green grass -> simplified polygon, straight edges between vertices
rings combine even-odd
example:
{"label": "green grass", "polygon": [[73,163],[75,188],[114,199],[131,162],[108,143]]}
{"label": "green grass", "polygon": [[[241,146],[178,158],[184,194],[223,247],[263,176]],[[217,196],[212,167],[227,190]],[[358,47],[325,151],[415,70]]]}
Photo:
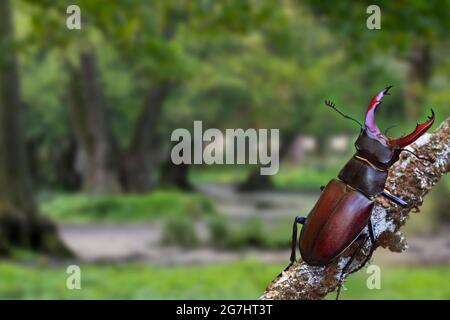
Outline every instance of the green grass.
{"label": "green grass", "polygon": [[190,176],[190,180],[195,183],[238,183],[244,181],[251,169],[251,167],[246,165],[217,165],[215,166],[195,166],[191,169]]}
{"label": "green grass", "polygon": [[[66,290],[66,265],[49,267],[45,264],[29,266],[10,262],[0,263],[0,299],[167,299],[257,299],[269,283],[285,265],[267,264],[247,261],[220,265],[180,267],[160,267],[135,264],[118,266],[81,265],[81,290]],[[342,293],[342,299],[450,299],[450,269],[447,265],[440,267],[387,267],[382,269],[382,290],[368,290],[365,286],[367,275],[364,270],[352,276],[346,284],[347,290]],[[335,298],[332,293],[328,298]]]}
{"label": "green grass", "polygon": [[325,167],[321,169],[317,168],[303,167],[287,167],[285,166],[280,168],[279,173],[273,177],[273,181],[276,187],[280,189],[287,190],[315,191],[316,192],[319,190],[320,186],[325,185],[329,182],[331,178],[335,177],[339,172],[337,168]]}
{"label": "green grass", "polygon": [[48,198],[40,199],[41,211],[57,221],[72,222],[134,222],[164,217],[173,217],[183,215],[191,217],[199,217],[212,214],[214,213],[214,207],[210,200],[201,194],[191,193],[186,193],[175,191],[156,191],[145,195],[118,195],[90,196],[82,194],[65,194],[53,195]]}
{"label": "green grass", "polygon": [[[40,198],[40,207],[42,212],[59,222],[75,222],[79,223],[94,222],[136,222],[161,218],[178,217],[182,214],[190,217],[194,216],[198,217],[210,215],[215,212],[213,203],[205,195],[171,190],[159,190],[148,194],[140,195],[112,195],[94,196],[78,193],[73,194],[43,193]],[[286,190],[293,189],[307,191],[318,191],[321,185],[325,185],[336,172],[333,165],[323,165],[319,163],[314,168],[308,167],[298,167],[282,166],[278,174],[272,178],[277,188]],[[191,179],[194,183],[237,183],[245,179],[250,169],[248,166],[217,166],[211,167],[192,168]]]}
{"label": "green grass", "polygon": [[447,300],[450,299],[450,266],[430,267],[413,267],[400,267],[389,269],[386,266],[386,270],[382,269],[381,280],[381,290],[368,290],[366,286],[366,282],[370,274],[367,274],[365,269],[358,273],[350,277],[346,285],[347,290],[343,292],[343,298],[354,299],[443,299]]}
{"label": "green grass", "polygon": [[256,216],[244,219],[235,225],[226,220],[226,218],[220,215],[217,215],[208,219],[208,227],[212,237],[207,244],[220,249],[237,250],[248,248],[273,249],[288,248],[290,244],[292,228],[292,221],[286,219],[268,224],[265,224],[261,218]]}
{"label": "green grass", "polygon": [[[341,158],[333,161],[313,163],[302,166],[294,166],[286,164],[281,165],[278,173],[272,177],[275,187],[281,190],[314,191],[317,191],[321,185],[325,185],[331,178],[337,176],[339,170],[345,162]],[[190,175],[190,180],[195,183],[239,183],[245,180],[251,169],[249,166],[233,166],[210,166],[194,167]]]}

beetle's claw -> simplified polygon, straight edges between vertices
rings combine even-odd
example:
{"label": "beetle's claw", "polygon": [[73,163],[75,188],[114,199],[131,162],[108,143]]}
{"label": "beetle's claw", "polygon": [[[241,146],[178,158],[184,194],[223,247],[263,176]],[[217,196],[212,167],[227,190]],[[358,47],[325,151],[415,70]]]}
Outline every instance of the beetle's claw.
{"label": "beetle's claw", "polygon": [[389,90],[394,86],[390,85],[388,86],[384,89],[384,94],[386,95],[390,95]]}
{"label": "beetle's claw", "polygon": [[384,96],[386,95],[390,95],[389,92],[390,88],[392,88],[392,85],[390,85],[385,88],[372,98],[372,99],[369,104],[367,112],[365,118],[365,125],[369,130],[373,136],[377,136],[382,133],[381,132],[378,127],[375,121],[375,112],[378,107],[381,103]]}
{"label": "beetle's claw", "polygon": [[412,143],[425,133],[433,124],[435,119],[435,114],[432,108],[431,110],[432,114],[426,119],[428,120],[423,123],[417,123],[416,126],[415,130],[406,136],[396,139],[391,139],[389,140],[389,144],[393,145],[397,145],[402,148]]}
{"label": "beetle's claw", "polygon": [[431,114],[432,112],[431,116],[428,116],[428,120],[430,120],[434,119],[435,115],[434,111],[431,107],[430,110],[431,108]]}

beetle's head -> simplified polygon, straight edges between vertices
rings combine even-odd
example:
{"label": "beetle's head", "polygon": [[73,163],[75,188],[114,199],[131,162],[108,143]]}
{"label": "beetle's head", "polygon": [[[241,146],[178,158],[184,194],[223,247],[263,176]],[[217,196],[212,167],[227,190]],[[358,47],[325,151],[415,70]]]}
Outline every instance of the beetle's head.
{"label": "beetle's head", "polygon": [[364,154],[369,158],[377,162],[381,165],[389,166],[398,160],[401,150],[415,141],[427,131],[432,125],[435,118],[433,110],[431,110],[432,114],[427,120],[427,121],[421,124],[417,124],[415,130],[409,134],[398,138],[391,138],[382,133],[375,122],[375,114],[384,96],[389,95],[389,91],[392,86],[388,86],[374,97],[369,104],[365,119],[364,127],[356,143],[355,143],[357,150]]}

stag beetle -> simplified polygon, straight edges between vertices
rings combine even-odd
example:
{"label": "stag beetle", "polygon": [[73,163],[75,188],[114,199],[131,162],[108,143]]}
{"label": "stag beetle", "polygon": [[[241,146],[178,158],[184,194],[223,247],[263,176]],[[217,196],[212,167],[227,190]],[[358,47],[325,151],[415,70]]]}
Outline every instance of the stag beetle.
{"label": "stag beetle", "polygon": [[[389,138],[381,132],[375,121],[375,113],[385,95],[389,95],[389,89],[393,86],[388,86],[374,97],[369,104],[365,119],[364,126],[357,120],[340,112],[332,101],[325,101],[325,104],[346,118],[358,123],[361,129],[355,144],[356,152],[340,172],[337,179],[332,179],[325,187],[321,187],[322,192],[317,202],[307,217],[297,216],[293,224],[290,263],[286,270],[296,261],[297,231],[297,224],[303,225],[299,239],[299,248],[302,258],[308,265],[317,266],[325,266],[334,261],[351,245],[356,241],[361,241],[353,254],[342,270],[339,282],[337,297],[339,297],[343,276],[348,270],[356,255],[370,238],[371,244],[371,249],[365,260],[354,272],[362,268],[372,255],[374,248],[375,240],[371,216],[374,205],[374,198],[380,195],[403,207],[407,208],[408,204],[385,189],[385,185],[389,168],[399,160],[400,152],[405,151],[410,152],[420,159],[430,161],[415,154],[411,151],[403,148],[415,141],[431,127],[435,118],[433,110],[431,115],[426,122],[417,125],[414,131],[410,134],[397,139]],[[364,230],[367,226],[368,235]]]}

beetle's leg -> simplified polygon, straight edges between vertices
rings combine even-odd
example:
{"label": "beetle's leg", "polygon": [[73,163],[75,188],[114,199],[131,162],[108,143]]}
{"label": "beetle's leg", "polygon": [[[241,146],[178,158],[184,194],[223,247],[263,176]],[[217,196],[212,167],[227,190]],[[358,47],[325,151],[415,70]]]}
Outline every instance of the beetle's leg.
{"label": "beetle's leg", "polygon": [[287,270],[296,260],[296,250],[298,237],[297,236],[297,224],[301,224],[303,225],[305,223],[306,219],[305,217],[297,216],[296,216],[295,220],[294,220],[292,232],[291,247],[291,251],[290,262],[288,266],[284,269]]}
{"label": "beetle's leg", "polygon": [[402,151],[407,152],[415,156],[417,159],[425,161],[432,163],[436,162],[435,161],[434,159],[427,158],[419,156],[417,154],[410,150],[402,148],[403,149],[399,149]]}
{"label": "beetle's leg", "polygon": [[408,206],[407,202],[402,199],[397,197],[389,192],[389,191],[385,189],[381,194],[382,195],[388,199],[392,201],[398,205],[402,207],[406,207]]}
{"label": "beetle's leg", "polygon": [[372,255],[375,249],[375,238],[373,226],[371,219],[369,219],[368,225],[369,237],[371,241],[371,246],[370,251],[366,258],[361,264],[354,272],[358,271],[359,270],[364,267],[364,265],[368,262]]}
{"label": "beetle's leg", "polygon": [[[375,243],[375,239],[374,234],[373,225],[371,221],[371,219],[369,219],[368,225],[368,229],[369,237],[371,241],[372,245],[376,244]],[[356,240],[357,241],[361,240],[367,237],[368,236],[364,233],[361,233]]]}
{"label": "beetle's leg", "polygon": [[337,291],[336,300],[340,299],[339,298],[343,282],[343,278],[349,268],[353,262],[355,258],[358,253],[366,243],[368,239],[368,237],[366,237],[366,238],[358,247],[352,255],[348,262],[346,263],[341,272],[340,278],[338,283],[338,287]]}
{"label": "beetle's leg", "polygon": [[356,272],[363,268],[366,263],[368,262],[372,255],[375,249],[375,238],[374,234],[373,225],[371,219],[369,219],[368,226],[369,239],[371,240],[371,246],[369,254],[366,256],[365,260],[361,263],[359,267],[353,270],[352,273]]}
{"label": "beetle's leg", "polygon": [[365,239],[367,236],[365,233],[361,233],[356,239],[355,242],[358,241]]}
{"label": "beetle's leg", "polygon": [[[375,239],[372,221],[369,218],[368,227],[369,237],[363,242],[363,246],[367,241],[367,239],[371,239],[371,246],[369,254],[368,254],[363,262],[355,269],[350,273],[353,273],[359,271],[368,262],[372,255],[375,249]],[[339,285],[337,296],[336,299],[338,299],[340,292],[342,284]],[[362,246],[354,253],[356,254]],[[348,262],[351,264],[352,260]],[[343,269],[344,270],[345,266]],[[342,273],[341,276],[342,278]]]}
{"label": "beetle's leg", "polygon": [[[372,222],[370,217],[367,225],[368,229],[369,238],[371,241],[372,245],[376,244],[375,243],[374,231]],[[356,240],[357,241],[361,240],[367,237],[367,234],[365,233],[361,233]]]}
{"label": "beetle's leg", "polygon": [[373,252],[375,243],[375,238],[373,226],[371,219],[370,217],[368,224],[368,227],[369,235],[372,245],[372,249],[371,249]]}

